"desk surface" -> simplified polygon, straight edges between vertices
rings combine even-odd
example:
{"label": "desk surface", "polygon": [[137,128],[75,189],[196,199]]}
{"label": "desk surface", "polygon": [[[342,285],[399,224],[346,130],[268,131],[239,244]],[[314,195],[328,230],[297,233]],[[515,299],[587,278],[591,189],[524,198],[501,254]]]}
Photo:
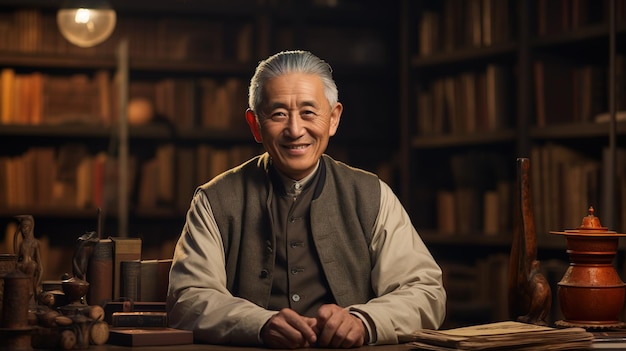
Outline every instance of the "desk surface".
{"label": "desk surface", "polygon": [[[129,347],[112,345],[108,345],[91,346],[88,350],[101,351],[128,351],[132,350],[149,351],[168,351],[172,350],[181,351],[197,351],[201,350],[206,351],[268,351],[268,348],[254,347],[227,346],[199,344],[185,345],[159,346],[155,346]],[[360,351],[406,351],[410,349],[407,344],[400,344],[398,345],[364,346],[357,349]],[[330,349],[312,348],[311,350],[332,350]],[[337,351],[338,349],[331,349]]]}

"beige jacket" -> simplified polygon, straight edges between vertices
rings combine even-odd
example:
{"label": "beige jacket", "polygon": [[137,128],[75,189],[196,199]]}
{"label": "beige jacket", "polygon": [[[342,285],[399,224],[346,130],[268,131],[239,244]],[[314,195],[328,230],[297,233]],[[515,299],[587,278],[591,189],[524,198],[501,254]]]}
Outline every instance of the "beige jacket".
{"label": "beige jacket", "polygon": [[[176,248],[171,272],[168,299],[169,323],[174,327],[193,330],[197,341],[210,343],[252,345],[260,343],[258,336],[262,326],[277,311],[269,311],[247,300],[233,296],[227,287],[224,246],[209,200],[205,192],[197,191],[187,214],[187,220]],[[375,297],[366,303],[350,306],[368,314],[375,325],[377,344],[398,343],[398,335],[406,334],[418,328],[439,328],[445,315],[446,295],[442,285],[440,269],[430,254],[411,223],[409,217],[392,191],[384,182],[380,181],[381,192],[380,207],[375,223],[369,250],[371,269],[370,280]]]}

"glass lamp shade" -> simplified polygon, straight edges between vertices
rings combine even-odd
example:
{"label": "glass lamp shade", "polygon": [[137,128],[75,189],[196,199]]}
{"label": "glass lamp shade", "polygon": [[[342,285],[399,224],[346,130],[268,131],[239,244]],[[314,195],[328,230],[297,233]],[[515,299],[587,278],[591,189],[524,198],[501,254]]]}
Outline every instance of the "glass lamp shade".
{"label": "glass lamp shade", "polygon": [[92,47],[102,42],[108,38],[114,30],[116,23],[116,13],[106,1],[87,1],[75,0],[73,1],[65,1],[57,13],[57,24],[62,35],[70,42],[80,47]]}

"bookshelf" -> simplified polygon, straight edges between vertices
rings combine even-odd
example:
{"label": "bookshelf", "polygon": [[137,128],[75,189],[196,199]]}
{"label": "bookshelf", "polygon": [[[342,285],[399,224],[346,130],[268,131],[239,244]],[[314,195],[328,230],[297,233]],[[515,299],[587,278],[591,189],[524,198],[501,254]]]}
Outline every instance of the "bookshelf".
{"label": "bookshelf", "polygon": [[[502,300],[493,295],[480,296],[475,281],[485,275],[494,277],[493,266],[500,255],[510,251],[512,232],[512,204],[516,157],[529,157],[531,161],[533,202],[540,259],[546,275],[554,285],[553,294],[568,262],[564,243],[547,232],[578,227],[589,205],[593,205],[604,226],[620,232],[626,231],[626,184],[624,180],[626,137],[626,122],[618,120],[612,123],[597,121],[599,115],[618,116],[624,108],[624,42],[626,38],[625,1],[615,0],[614,12],[610,11],[612,1],[544,0],[505,1],[493,0],[402,1],[400,61],[401,156],[400,185],[402,198],[422,236],[442,265],[452,286],[470,285],[468,294],[453,297],[448,321],[451,325],[481,322],[469,317],[488,321],[505,317],[506,304],[481,302]],[[610,52],[611,20],[610,14],[614,14],[616,48],[614,57]],[[612,114],[609,84],[611,76],[615,78],[615,106],[618,113]],[[503,285],[493,290],[506,290],[506,278],[500,275]],[[459,275],[459,265],[473,268]],[[554,304],[553,321],[558,317],[558,305]],[[472,305],[485,307],[481,310],[469,309]],[[615,58],[614,72],[609,63]]]}
{"label": "bookshelf", "polygon": [[[103,236],[117,236],[117,224],[115,192],[116,120],[116,48],[122,37],[129,40],[129,104],[148,101],[155,114],[147,123],[133,123],[130,115],[128,185],[129,213],[128,234],[142,238],[146,259],[168,258],[184,222],[185,213],[195,187],[213,176],[261,151],[251,136],[243,117],[247,102],[247,84],[258,61],[279,50],[304,49],[313,51],[332,64],[345,108],[341,126],[328,151],[333,157],[381,174],[393,185],[397,163],[387,158],[397,147],[397,121],[376,117],[395,115],[396,75],[388,66],[397,60],[395,45],[397,8],[372,2],[336,1],[261,1],[251,2],[111,1],[118,14],[117,28],[107,41],[92,48],[76,48],[62,38],[55,24],[55,4],[34,0],[4,2],[0,9],[0,70],[3,74],[0,132],[4,147],[0,153],[0,224],[6,241],[13,237],[13,215],[28,213],[35,217],[35,234],[45,245],[46,279],[58,279],[61,273],[71,271],[71,256],[76,238],[85,232],[97,228],[96,207],[103,208]],[[362,101],[379,101],[371,107]],[[393,87],[381,93],[379,86]]]}

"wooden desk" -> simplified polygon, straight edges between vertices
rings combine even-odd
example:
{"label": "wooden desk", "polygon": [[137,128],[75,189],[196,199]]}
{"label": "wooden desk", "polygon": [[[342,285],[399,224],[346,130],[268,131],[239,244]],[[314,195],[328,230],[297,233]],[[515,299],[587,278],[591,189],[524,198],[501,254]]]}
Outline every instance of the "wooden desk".
{"label": "wooden desk", "polygon": [[[139,351],[169,351],[173,350],[180,351],[259,351],[267,351],[273,349],[258,347],[249,347],[231,346],[213,345],[201,344],[183,345],[161,346],[155,346],[129,347],[112,345],[108,345],[92,346],[86,350],[101,351],[128,351],[132,350]],[[365,346],[351,350],[368,351],[406,351],[410,349],[407,344],[399,344],[397,345]],[[330,349],[312,348],[306,350],[332,350]],[[341,350],[341,349],[331,349],[334,351]]]}

